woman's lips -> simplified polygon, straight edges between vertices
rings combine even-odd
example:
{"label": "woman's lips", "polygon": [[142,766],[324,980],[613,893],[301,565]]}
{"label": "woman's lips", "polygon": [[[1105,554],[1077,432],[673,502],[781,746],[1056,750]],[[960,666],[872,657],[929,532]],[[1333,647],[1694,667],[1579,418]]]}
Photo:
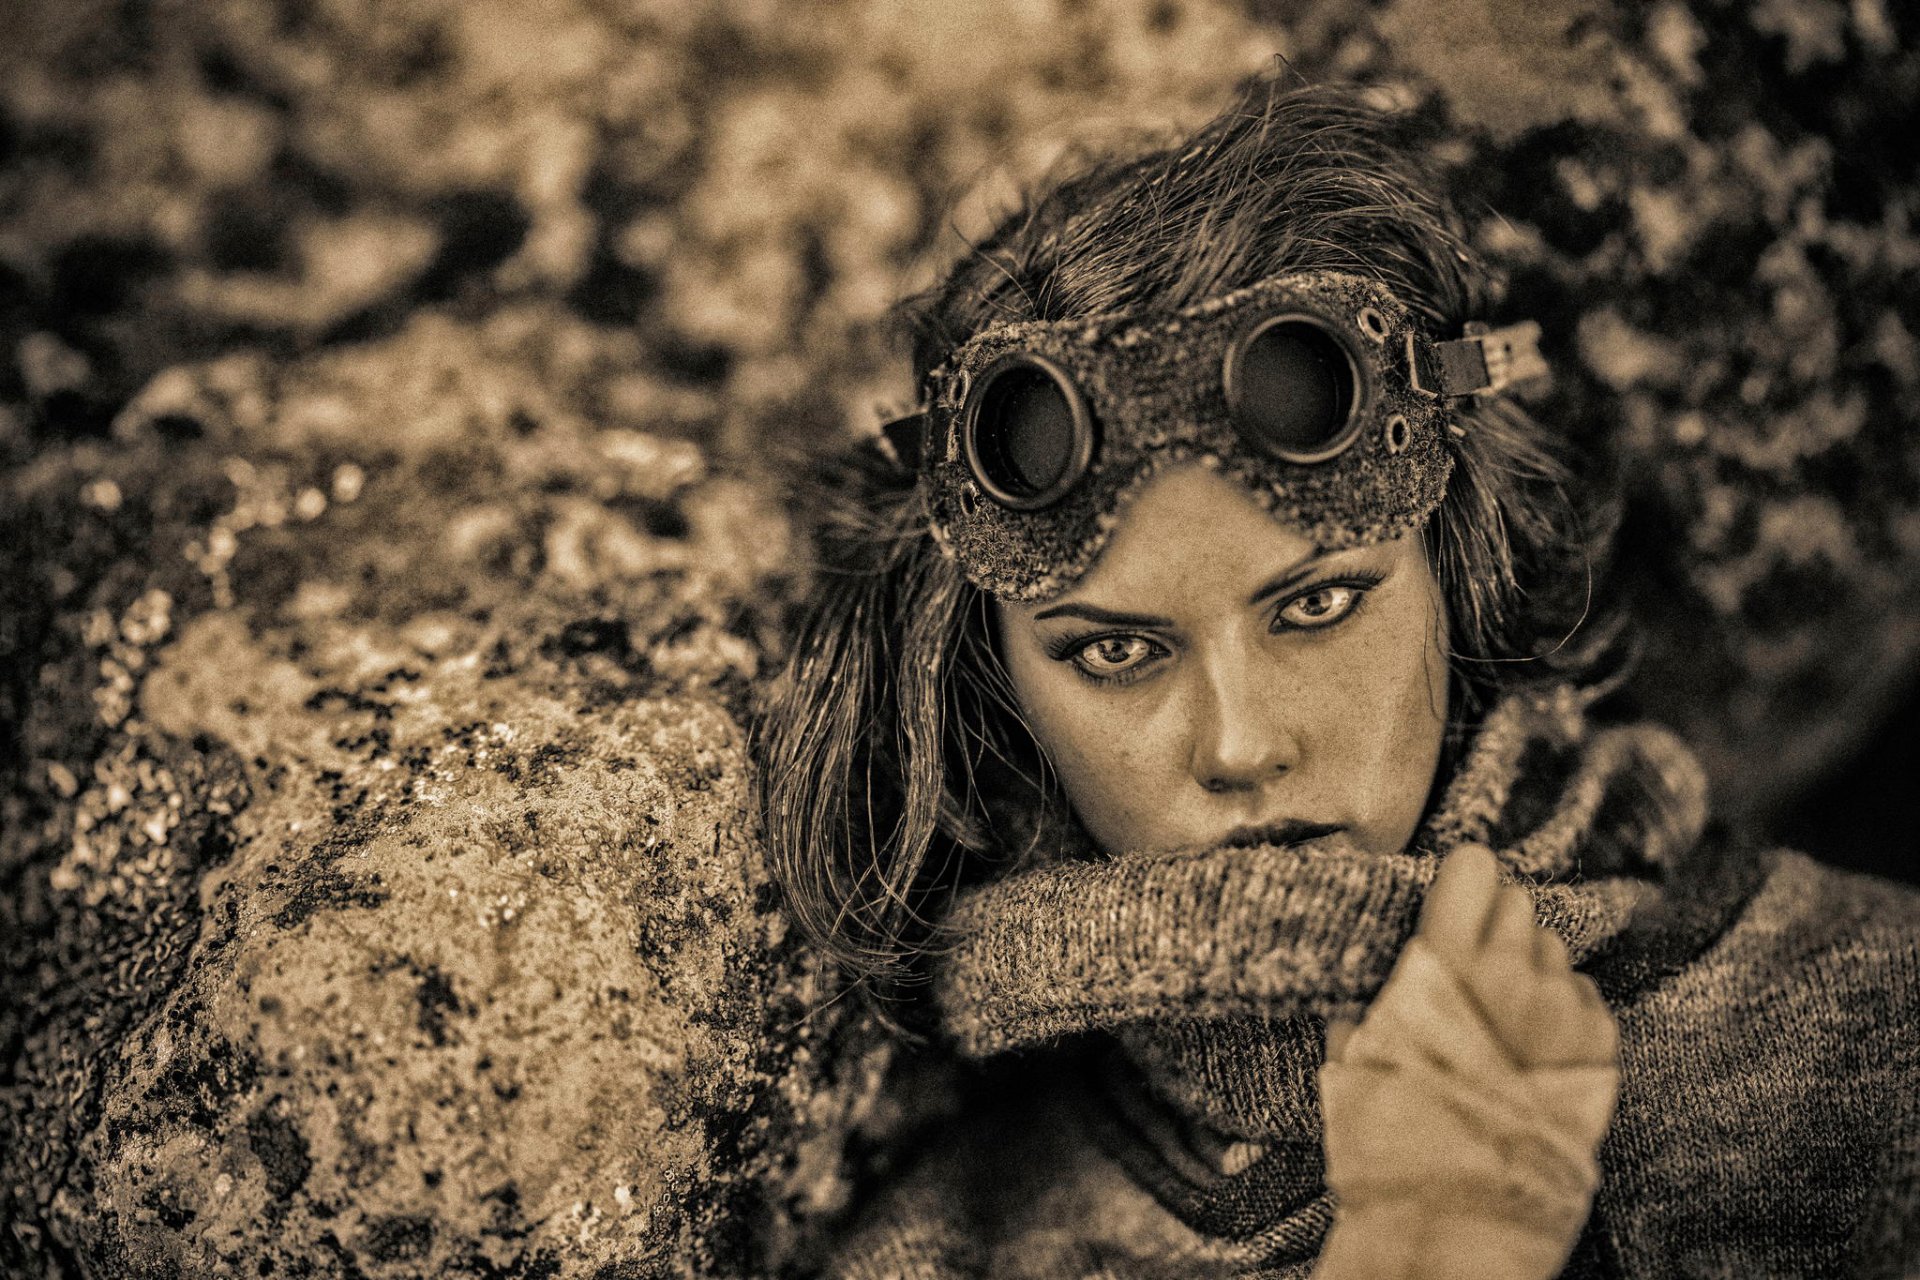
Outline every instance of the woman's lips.
{"label": "woman's lips", "polygon": [[1292,846],[1343,831],[1344,827],[1332,824],[1306,822],[1298,820],[1287,820],[1279,823],[1235,828],[1217,843],[1225,847],[1247,847],[1263,845]]}

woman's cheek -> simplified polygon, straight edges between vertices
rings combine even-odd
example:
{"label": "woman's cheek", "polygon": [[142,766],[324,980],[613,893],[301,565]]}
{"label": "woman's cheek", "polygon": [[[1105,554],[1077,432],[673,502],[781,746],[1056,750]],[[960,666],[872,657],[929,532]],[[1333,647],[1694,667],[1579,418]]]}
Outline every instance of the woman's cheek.
{"label": "woman's cheek", "polygon": [[1345,791],[1344,804],[1353,821],[1353,834],[1360,847],[1376,853],[1400,853],[1413,836],[1431,790],[1444,736],[1448,674],[1443,650],[1429,615],[1411,608],[1416,602],[1403,600],[1393,616],[1376,620],[1383,624],[1360,653],[1333,656],[1319,676],[1320,686],[1335,696],[1315,700],[1317,713],[1310,735],[1323,773]]}
{"label": "woman's cheek", "polygon": [[1134,699],[1110,696],[1109,691],[1082,688],[1073,708],[1057,708],[1035,725],[1085,829],[1107,851],[1146,847],[1161,838],[1160,827],[1178,799],[1169,783],[1173,769],[1170,753],[1177,736]]}

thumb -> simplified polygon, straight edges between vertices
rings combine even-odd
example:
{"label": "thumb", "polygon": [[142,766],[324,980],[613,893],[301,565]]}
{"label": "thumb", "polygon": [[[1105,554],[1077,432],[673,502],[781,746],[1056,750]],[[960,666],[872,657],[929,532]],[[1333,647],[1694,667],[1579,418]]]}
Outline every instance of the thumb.
{"label": "thumb", "polygon": [[1442,861],[1422,907],[1418,929],[1438,955],[1455,965],[1469,963],[1482,947],[1501,888],[1497,863],[1491,851],[1478,844],[1464,844],[1447,855]]}

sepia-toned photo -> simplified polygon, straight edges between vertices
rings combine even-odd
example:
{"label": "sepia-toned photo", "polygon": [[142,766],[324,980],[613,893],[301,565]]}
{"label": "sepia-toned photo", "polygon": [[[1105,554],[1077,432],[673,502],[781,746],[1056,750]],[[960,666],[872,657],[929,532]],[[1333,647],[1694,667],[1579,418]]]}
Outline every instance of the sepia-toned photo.
{"label": "sepia-toned photo", "polygon": [[1920,12],[1883,0],[0,0],[0,1275],[10,1280],[1200,1280],[1920,1280]]}

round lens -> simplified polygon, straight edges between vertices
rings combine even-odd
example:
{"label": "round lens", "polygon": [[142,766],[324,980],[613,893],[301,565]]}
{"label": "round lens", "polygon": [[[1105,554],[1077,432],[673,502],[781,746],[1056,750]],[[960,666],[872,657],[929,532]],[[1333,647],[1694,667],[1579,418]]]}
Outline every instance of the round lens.
{"label": "round lens", "polygon": [[1084,472],[1092,453],[1092,425],[1084,405],[1061,370],[1039,357],[1021,355],[1005,358],[975,383],[965,442],[969,464],[984,489],[1000,503],[1022,510],[1047,506],[1063,495]]}
{"label": "round lens", "polygon": [[1273,455],[1295,462],[1318,462],[1339,453],[1349,443],[1358,391],[1358,373],[1344,346],[1319,323],[1299,318],[1282,318],[1261,324],[1232,350],[1225,371],[1227,399],[1239,430],[1249,442]]}

